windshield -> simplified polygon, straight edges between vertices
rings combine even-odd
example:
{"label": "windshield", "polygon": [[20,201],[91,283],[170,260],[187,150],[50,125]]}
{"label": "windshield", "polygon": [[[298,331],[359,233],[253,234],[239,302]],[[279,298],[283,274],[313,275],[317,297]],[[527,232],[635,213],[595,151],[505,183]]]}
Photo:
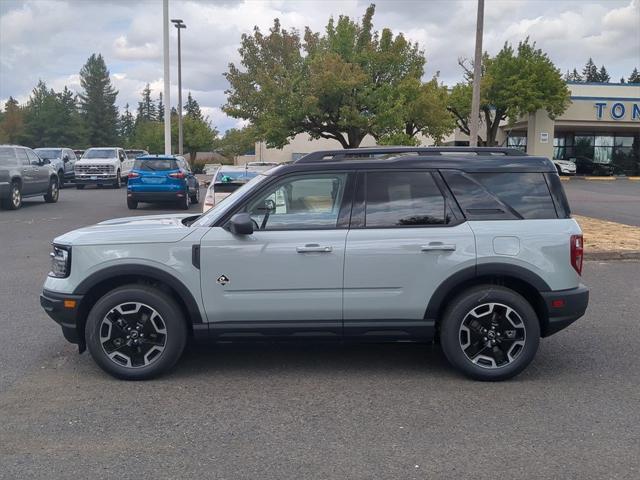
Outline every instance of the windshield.
{"label": "windshield", "polygon": [[177,162],[171,159],[142,159],[140,160],[135,160],[133,168],[136,170],[149,171],[176,170],[178,169]]}
{"label": "windshield", "polygon": [[231,183],[244,183],[257,176],[260,173],[258,172],[248,170],[236,171],[226,171],[222,170],[217,173],[214,183],[218,184]]}
{"label": "windshield", "polygon": [[39,156],[40,158],[47,159],[59,159],[61,158],[62,150],[60,149],[42,149],[38,148],[40,149],[35,149],[35,151]]}
{"label": "windshield", "polygon": [[235,201],[251,190],[269,177],[259,174],[258,174],[227,197],[224,202],[217,203],[215,206],[196,219],[191,225],[197,227],[204,226],[202,227],[210,226],[215,218],[234,205]]}
{"label": "windshield", "polygon": [[100,159],[117,158],[116,150],[112,149],[90,149],[85,152],[82,158],[85,159]]}

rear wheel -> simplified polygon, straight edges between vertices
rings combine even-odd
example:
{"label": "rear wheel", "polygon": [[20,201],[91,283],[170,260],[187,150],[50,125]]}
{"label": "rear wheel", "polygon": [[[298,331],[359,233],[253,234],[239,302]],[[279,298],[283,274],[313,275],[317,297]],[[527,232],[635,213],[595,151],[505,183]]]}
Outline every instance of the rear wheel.
{"label": "rear wheel", "polygon": [[165,372],[173,366],[180,357],[186,344],[187,334],[186,322],[180,309],[172,298],[152,287],[141,285],[127,285],[109,292],[96,303],[88,315],[85,334],[88,349],[96,362],[103,370],[118,378],[130,380],[142,380],[155,377]]}
{"label": "rear wheel", "polygon": [[200,190],[199,185],[196,185],[195,193],[191,196],[191,203],[196,204],[198,204],[200,199]]}
{"label": "rear wheel", "polygon": [[63,189],[64,187],[64,172],[65,171],[62,170],[58,171],[58,185],[59,189]]}
{"label": "rear wheel", "polygon": [[184,196],[180,201],[180,207],[185,210],[188,210],[190,206],[190,197],[188,189],[185,192]]}
{"label": "rear wheel", "polygon": [[483,285],[466,290],[452,301],[442,320],[440,335],[441,344],[445,355],[451,364],[467,376],[478,380],[491,381],[509,379],[524,370],[533,359],[539,345],[540,331],[539,321],[535,312],[529,303],[519,294],[507,288],[493,285]]}
{"label": "rear wheel", "polygon": [[130,198],[127,198],[127,205],[129,209],[136,209],[138,205],[138,203],[137,201]]}
{"label": "rear wheel", "polygon": [[48,203],[57,203],[59,196],[59,188],[58,179],[53,176],[50,180],[49,187],[47,191],[44,196],[44,200]]}
{"label": "rear wheel", "polygon": [[21,186],[19,182],[15,181],[11,183],[10,190],[9,198],[2,201],[2,207],[6,209],[13,210],[19,209],[22,204],[22,199]]}

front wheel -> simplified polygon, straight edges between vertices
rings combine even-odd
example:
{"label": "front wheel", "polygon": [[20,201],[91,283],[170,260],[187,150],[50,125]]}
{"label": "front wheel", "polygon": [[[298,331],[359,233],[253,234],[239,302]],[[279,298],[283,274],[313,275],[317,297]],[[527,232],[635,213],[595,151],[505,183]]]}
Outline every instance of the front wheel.
{"label": "front wheel", "polygon": [[117,189],[120,189],[122,185],[122,180],[120,172],[120,170],[119,169],[116,173],[116,178],[113,184],[113,187]]}
{"label": "front wheel", "polygon": [[57,203],[59,196],[59,188],[58,179],[53,176],[50,180],[49,187],[47,191],[44,196],[45,203]]}
{"label": "front wheel", "polygon": [[58,173],[58,185],[59,189],[64,189],[64,171],[60,170]]}
{"label": "front wheel", "polygon": [[115,377],[128,380],[141,380],[153,378],[169,370],[180,358],[187,340],[187,331],[185,319],[179,307],[171,297],[150,286],[132,284],[118,288],[104,295],[93,307],[88,315],[85,333],[87,345],[92,357],[101,368]]}
{"label": "front wheel", "polygon": [[540,333],[539,321],[533,308],[523,297],[514,291],[504,287],[492,285],[483,285],[467,290],[453,300],[445,313],[441,323],[440,338],[444,354],[452,365],[466,375],[477,380],[492,381],[508,379],[518,374],[526,368],[533,359],[539,345]]}

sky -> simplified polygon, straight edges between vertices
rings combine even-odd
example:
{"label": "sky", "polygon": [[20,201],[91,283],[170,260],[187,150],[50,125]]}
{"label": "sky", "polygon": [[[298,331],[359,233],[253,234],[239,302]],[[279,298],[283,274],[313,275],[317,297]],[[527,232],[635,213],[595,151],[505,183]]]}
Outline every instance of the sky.
{"label": "sky", "polygon": [[[227,0],[207,1],[169,0],[169,18],[182,18],[188,27],[182,31],[182,66],[183,98],[190,90],[214,126],[222,132],[229,128],[242,126],[243,121],[225,116],[221,109],[225,102],[228,85],[223,75],[230,62],[239,63],[238,49],[242,33],[251,33],[255,25],[265,32],[277,17],[284,28],[323,30],[330,16],[348,15],[360,19],[370,3],[375,3],[374,29],[388,27],[420,45],[426,56],[425,79],[438,72],[442,82],[450,86],[461,80],[461,70],[457,63],[460,57],[471,58],[474,52],[476,0]],[[79,92],[79,71],[91,53],[102,53],[118,93],[117,102],[122,112],[126,102],[134,112],[142,90],[149,82],[155,99],[163,88],[162,25],[162,0],[0,0],[0,102],[4,103],[10,95],[24,103],[40,78],[57,91],[66,86]],[[580,70],[590,56],[598,66],[604,64],[615,82],[640,65],[640,0],[486,0],[483,50],[496,54],[506,41],[515,43],[528,36],[542,48],[562,71],[576,67]],[[171,27],[171,104],[177,105],[177,32]]]}

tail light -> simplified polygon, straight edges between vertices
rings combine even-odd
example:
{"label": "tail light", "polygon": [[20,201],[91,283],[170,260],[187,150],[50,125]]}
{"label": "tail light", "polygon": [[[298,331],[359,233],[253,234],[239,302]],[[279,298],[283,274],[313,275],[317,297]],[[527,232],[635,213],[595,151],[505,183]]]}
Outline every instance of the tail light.
{"label": "tail light", "polygon": [[581,275],[583,264],[584,252],[583,235],[572,235],[570,239],[570,244],[571,264],[578,274]]}
{"label": "tail light", "polygon": [[172,178],[180,179],[184,179],[185,177],[185,176],[184,172],[180,172],[182,171],[178,172],[174,172],[169,174],[168,176]]}
{"label": "tail light", "polygon": [[130,179],[139,178],[140,176],[139,174],[134,172],[130,172],[128,175],[128,179]]}

